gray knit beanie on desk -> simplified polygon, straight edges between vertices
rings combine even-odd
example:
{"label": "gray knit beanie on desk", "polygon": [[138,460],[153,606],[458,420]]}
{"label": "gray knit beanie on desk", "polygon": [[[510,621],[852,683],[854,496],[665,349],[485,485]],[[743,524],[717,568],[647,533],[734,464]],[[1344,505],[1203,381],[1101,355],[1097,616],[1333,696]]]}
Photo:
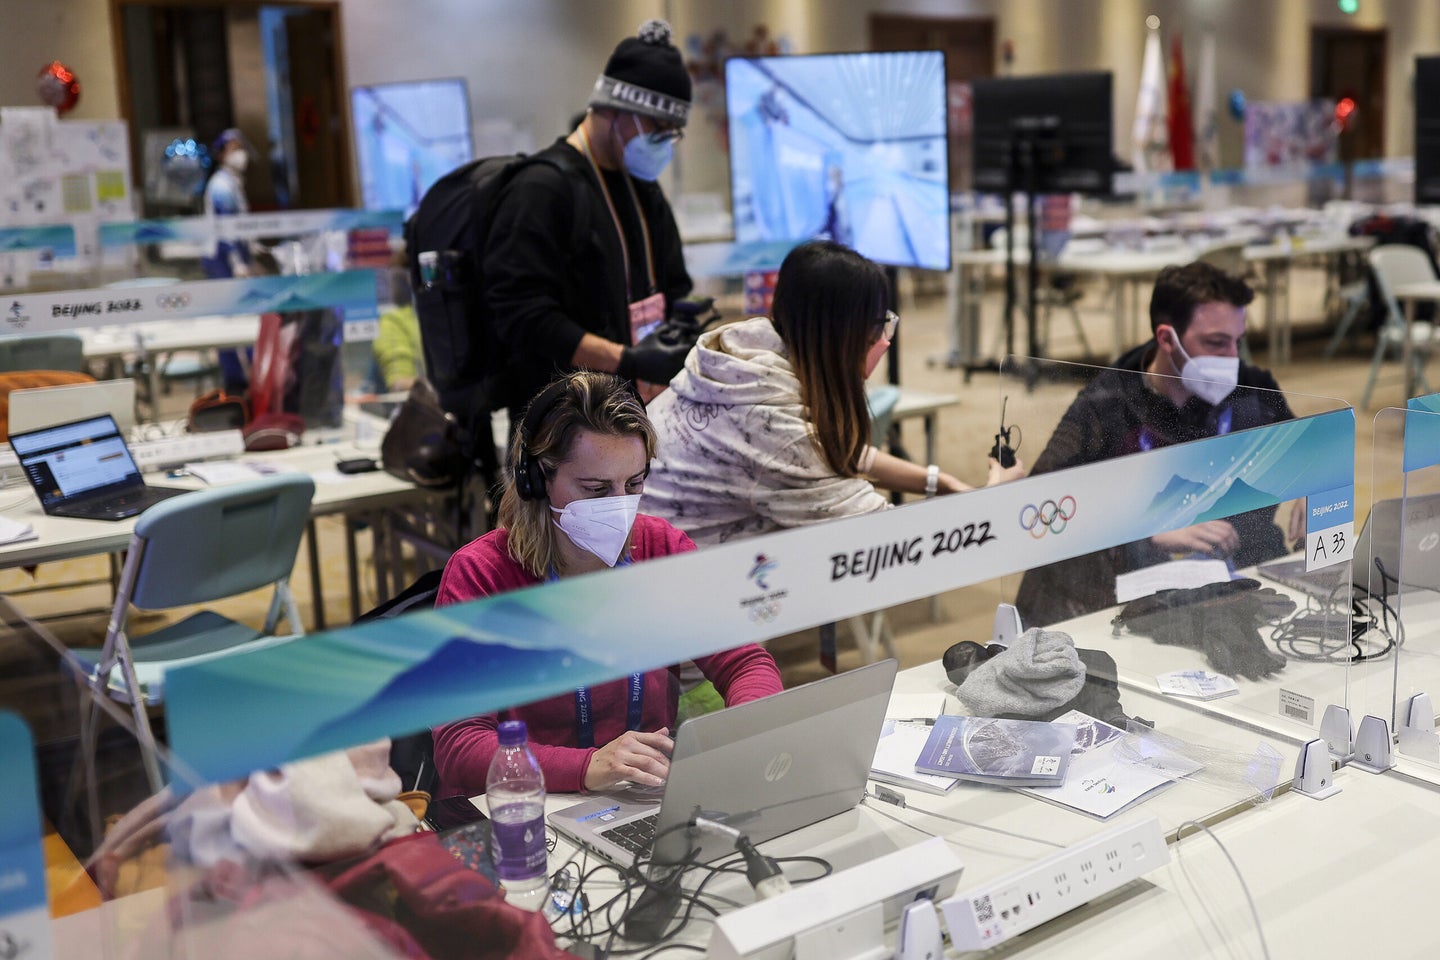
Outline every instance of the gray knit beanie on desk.
{"label": "gray knit beanie on desk", "polygon": [[1086,670],[1076,651],[1073,640],[1068,634],[1031,628],[1011,643],[1007,649],[975,667],[957,688],[956,695],[974,717],[1036,717],[1066,704],[1079,694],[1085,682]]}

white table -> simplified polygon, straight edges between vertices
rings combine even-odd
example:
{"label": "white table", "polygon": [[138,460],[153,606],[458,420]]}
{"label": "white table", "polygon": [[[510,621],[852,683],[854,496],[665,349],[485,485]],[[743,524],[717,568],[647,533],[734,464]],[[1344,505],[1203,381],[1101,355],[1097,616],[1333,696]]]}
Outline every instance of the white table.
{"label": "white table", "polygon": [[[1096,252],[1063,252],[1057,262],[1043,264],[1045,270],[1094,275],[1104,279],[1110,293],[1114,348],[1120,350],[1140,342],[1142,334],[1140,284],[1167,266],[1193,262],[1197,249],[1181,244],[1144,250],[1113,249]],[[1246,246],[1243,251],[1245,260],[1264,266],[1265,321],[1272,363],[1288,363],[1291,355],[1291,318],[1289,314],[1288,281],[1290,268],[1296,260],[1309,257],[1332,257],[1367,250],[1375,241],[1369,237],[1329,236],[1295,239],[1285,243]],[[970,366],[978,359],[979,297],[983,292],[983,275],[991,268],[1005,265],[1004,250],[972,250],[955,254],[955,293],[952,312],[951,356],[959,365]],[[1028,250],[1015,250],[1016,266],[1028,264]]]}
{"label": "white table", "polygon": [[1265,322],[1268,339],[1268,354],[1271,363],[1288,364],[1291,358],[1291,319],[1289,307],[1289,280],[1290,268],[1296,260],[1311,257],[1333,258],[1348,253],[1362,252],[1374,245],[1374,237],[1335,236],[1313,237],[1295,236],[1288,241],[1244,247],[1243,256],[1247,261],[1262,265],[1264,273]]}
{"label": "white table", "polygon": [[[362,474],[338,475],[333,466],[341,459],[378,456],[378,440],[364,443],[344,442],[303,445],[291,450],[244,454],[238,459],[309,473],[317,479],[307,540],[316,629],[326,628],[315,519],[340,514],[346,518],[346,543],[352,620],[359,612],[358,552],[355,537],[359,523],[370,522],[377,542],[375,548],[377,591],[382,601],[388,593],[388,579],[383,564],[386,529],[384,510],[425,496],[424,491],[381,470]],[[7,518],[32,525],[38,538],[24,542],[0,545],[0,568],[28,566],[44,562],[115,553],[127,549],[137,517],[116,522],[47,516],[23,483],[9,488],[18,496],[25,494],[19,505],[4,510]],[[203,490],[204,484],[195,477],[147,474],[146,483]]]}
{"label": "white table", "polygon": [[107,362],[113,377],[124,376],[122,360],[133,356],[141,361],[136,367],[136,374],[145,376],[152,408],[156,403],[160,393],[161,366],[158,358],[179,351],[246,347],[256,343],[261,319],[256,313],[230,316],[154,321],[128,325],[113,325],[79,330],[85,359]]}
{"label": "white table", "polygon": [[946,408],[957,406],[961,401],[957,395],[945,393],[932,393],[900,387],[899,398],[892,412],[892,419],[897,422],[917,417],[922,419],[925,441],[926,464],[937,463],[937,432],[936,427],[939,413]]}
{"label": "white table", "polygon": [[1402,365],[1404,369],[1404,387],[1406,400],[1414,396],[1416,387],[1412,361],[1413,346],[1411,336],[1419,301],[1440,302],[1440,280],[1427,282],[1396,285],[1392,291],[1397,301],[1405,304],[1405,327],[1402,345]]}

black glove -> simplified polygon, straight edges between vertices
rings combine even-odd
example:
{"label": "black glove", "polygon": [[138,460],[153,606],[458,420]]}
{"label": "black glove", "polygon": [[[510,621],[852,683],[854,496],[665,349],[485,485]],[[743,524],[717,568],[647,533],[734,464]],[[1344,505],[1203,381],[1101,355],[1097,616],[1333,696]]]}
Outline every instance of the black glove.
{"label": "black glove", "polygon": [[685,359],[700,333],[700,327],[667,321],[634,346],[624,347],[616,372],[623,377],[661,384],[667,383],[683,368]]}
{"label": "black glove", "polygon": [[1294,602],[1251,579],[1241,579],[1189,589],[1163,591],[1127,604],[1115,618],[1116,626],[1125,625],[1133,633],[1150,636],[1160,643],[1192,647],[1203,651],[1211,667],[1220,673],[1255,680],[1270,676],[1285,666],[1285,659],[1268,651],[1257,627],[1295,611]]}

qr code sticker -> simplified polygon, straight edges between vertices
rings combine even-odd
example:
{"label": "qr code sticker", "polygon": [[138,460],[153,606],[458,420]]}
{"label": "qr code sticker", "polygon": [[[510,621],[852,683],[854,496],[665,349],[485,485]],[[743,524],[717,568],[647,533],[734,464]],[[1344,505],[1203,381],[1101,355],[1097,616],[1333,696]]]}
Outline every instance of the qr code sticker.
{"label": "qr code sticker", "polygon": [[1037,756],[1033,762],[1031,774],[1035,776],[1053,776],[1058,772],[1060,763],[1060,756]]}
{"label": "qr code sticker", "polygon": [[992,920],[994,916],[994,912],[990,896],[986,895],[973,901],[976,921],[983,924]]}

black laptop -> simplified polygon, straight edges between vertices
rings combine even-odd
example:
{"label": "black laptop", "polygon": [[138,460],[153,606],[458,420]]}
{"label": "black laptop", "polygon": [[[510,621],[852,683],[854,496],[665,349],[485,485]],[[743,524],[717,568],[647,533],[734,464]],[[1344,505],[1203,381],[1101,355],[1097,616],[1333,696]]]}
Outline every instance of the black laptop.
{"label": "black laptop", "polygon": [[46,515],[105,520],[119,520],[137,515],[156,502],[188,491],[182,489],[147,486],[112,416],[108,414],[11,435],[10,443],[26,476],[39,497]]}

